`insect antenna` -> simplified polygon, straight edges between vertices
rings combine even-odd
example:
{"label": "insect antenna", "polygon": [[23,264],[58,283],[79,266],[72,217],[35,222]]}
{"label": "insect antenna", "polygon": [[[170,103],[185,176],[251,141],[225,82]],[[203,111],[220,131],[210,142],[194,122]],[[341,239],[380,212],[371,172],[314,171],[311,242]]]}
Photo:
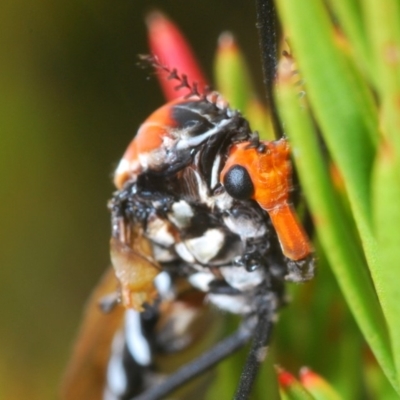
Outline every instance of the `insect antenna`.
{"label": "insect antenna", "polygon": [[283,130],[278,115],[277,109],[273,95],[273,90],[276,79],[277,73],[278,58],[277,57],[277,23],[276,12],[273,0],[256,0],[256,26],[258,30],[259,42],[261,56],[263,76],[266,94],[267,103],[271,111],[272,121],[276,137],[280,139],[283,135]]}
{"label": "insect antenna", "polygon": [[186,88],[190,92],[183,97],[188,98],[192,96],[196,96],[203,100],[213,104],[222,110],[226,111],[228,114],[234,112],[230,109],[229,104],[219,92],[212,90],[210,86],[206,85],[200,91],[198,81],[190,82],[186,74],[180,74],[176,68],[171,68],[163,64],[156,55],[152,54],[148,55],[139,55],[140,60],[139,65],[146,66],[150,66],[156,70],[162,71],[167,74],[166,79],[169,80],[176,80],[179,84],[175,87],[175,91]]}
{"label": "insect antenna", "polygon": [[166,80],[176,80],[178,83],[174,90],[178,90],[186,88],[190,91],[185,97],[197,96],[202,98],[206,97],[211,90],[209,86],[203,87],[202,91],[199,91],[198,82],[190,82],[186,74],[180,74],[176,68],[171,68],[161,62],[157,55],[153,54],[147,55],[139,55],[140,60],[139,65],[150,66],[157,71],[164,71],[167,75]]}

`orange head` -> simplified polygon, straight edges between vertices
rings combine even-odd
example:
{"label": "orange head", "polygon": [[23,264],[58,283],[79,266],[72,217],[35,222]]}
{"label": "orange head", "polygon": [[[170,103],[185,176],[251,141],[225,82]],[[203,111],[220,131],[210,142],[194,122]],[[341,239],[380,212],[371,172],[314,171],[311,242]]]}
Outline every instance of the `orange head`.
{"label": "orange head", "polygon": [[268,211],[280,206],[288,199],[291,183],[291,165],[289,157],[289,146],[286,140],[282,139],[278,141],[266,142],[261,142],[261,147],[256,148],[251,146],[250,142],[246,142],[233,145],[230,150],[226,163],[221,173],[221,179],[228,193],[237,198],[251,198],[257,201],[262,208]]}
{"label": "orange head", "polygon": [[294,211],[289,202],[289,195],[291,187],[291,162],[289,157],[290,151],[288,143],[284,138],[276,141],[262,142],[255,148],[250,141],[232,145],[224,167],[220,175],[220,180],[224,186],[227,193],[238,200],[253,199],[265,210],[269,213],[272,222],[276,230],[284,255],[293,260],[300,260],[307,257],[312,251],[308,238],[297,218]]}

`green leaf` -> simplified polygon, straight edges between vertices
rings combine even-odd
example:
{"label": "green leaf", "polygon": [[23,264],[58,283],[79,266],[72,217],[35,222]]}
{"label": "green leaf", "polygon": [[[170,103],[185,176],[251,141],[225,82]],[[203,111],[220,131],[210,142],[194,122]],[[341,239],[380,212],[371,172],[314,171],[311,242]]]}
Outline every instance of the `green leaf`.
{"label": "green leaf", "polygon": [[[361,398],[365,390],[365,383],[363,377],[363,371],[360,367],[360,361],[365,353],[365,342],[342,296],[336,281],[318,241],[314,241],[318,260],[318,270],[315,279],[305,284],[288,286],[290,302],[289,306],[282,310],[274,337],[274,343],[278,345],[280,350],[277,360],[279,364],[292,369],[297,369],[301,366],[312,366],[314,370],[326,377],[329,381],[338,391],[344,399],[352,399]],[[292,335],[295,331],[295,341]],[[321,358],[321,349],[323,349],[323,355]]]}
{"label": "green leaf", "polygon": [[292,77],[290,71],[287,75],[281,74],[278,89],[278,103],[281,116],[292,144],[293,154],[297,165],[301,183],[308,200],[319,239],[346,299],[365,337],[393,385],[397,386],[385,321],[370,278],[362,249],[352,227],[352,221],[350,217],[342,206],[331,182],[326,163],[320,149],[316,134],[305,104],[300,107],[299,99],[291,82]]}
{"label": "green leaf", "polygon": [[225,32],[220,36],[214,66],[215,78],[218,90],[226,99],[230,104],[232,108],[237,109],[243,113],[245,117],[249,119],[253,130],[257,130],[262,138],[268,138],[272,140],[274,136],[270,115],[267,109],[258,99],[256,93],[245,58],[231,33]]}
{"label": "green leaf", "polygon": [[370,195],[370,177],[377,140],[378,132],[374,117],[370,115],[370,102],[363,94],[365,89],[359,86],[359,80],[354,79],[354,70],[349,65],[335,37],[335,30],[322,0],[309,0],[305,8],[303,2],[288,0],[278,0],[277,4],[285,29],[289,35],[289,43],[293,48],[300,71],[305,80],[306,93],[315,117],[321,128],[321,132],[328,146],[330,153],[343,177],[356,223],[364,246],[371,258],[375,250],[375,241],[372,230]]}
{"label": "green leaf", "polygon": [[398,134],[400,127],[400,105],[399,101],[400,97],[400,2],[397,0],[364,0],[363,2],[366,18],[366,26],[371,46],[372,58],[375,75],[378,77],[375,88],[379,96],[379,100],[381,108],[381,127],[383,134],[393,143],[398,159],[400,159],[400,135]]}
{"label": "green leaf", "polygon": [[[367,361],[364,365],[364,377],[366,385],[366,390],[369,395],[371,399],[398,400],[399,396],[384,375],[381,369],[374,359],[370,357],[368,357]],[[347,397],[350,398],[355,398],[353,397]]]}
{"label": "green leaf", "polygon": [[275,138],[274,130],[272,125],[271,116],[268,110],[262,102],[256,98],[252,98],[248,104],[244,112],[245,117],[249,120],[252,129],[258,131],[261,139],[270,140],[274,140]]}
{"label": "green leaf", "polygon": [[[237,387],[238,380],[241,374],[246,358],[246,353],[244,349],[236,352],[219,363],[215,368],[214,373],[216,377],[205,395],[205,400],[212,400],[218,397],[219,393],[223,393],[227,396],[233,396]],[[238,322],[239,320],[237,316],[228,314],[219,316],[223,318],[223,325],[224,337],[225,337],[233,333],[238,327]]]}
{"label": "green leaf", "polygon": [[398,212],[396,208],[397,195],[399,191],[400,145],[400,54],[400,3],[396,0],[384,0],[379,2],[368,0],[364,0],[364,6],[367,26],[372,49],[375,73],[379,78],[376,82],[376,90],[378,94],[380,106],[380,123],[381,131],[385,139],[377,161],[374,177],[374,184],[373,188],[375,201],[374,205],[376,229],[376,233],[378,240],[377,255],[370,264],[371,271],[388,325],[391,336],[394,358],[397,369],[398,381],[400,385],[400,325],[398,308],[395,299],[399,292],[394,283],[400,278],[397,266],[400,258],[398,247],[399,239],[398,226],[394,225],[398,218]]}
{"label": "green leaf", "polygon": [[364,74],[366,74],[370,80],[375,81],[377,78],[373,72],[373,69],[370,62],[370,50],[368,46],[368,41],[365,34],[365,29],[361,6],[360,5],[358,0],[329,0],[329,4],[338,20],[341,28],[342,28],[350,45],[349,49],[353,54],[354,60],[356,64]]}
{"label": "green leaf", "polygon": [[279,389],[275,369],[273,365],[275,363],[274,359],[274,355],[271,346],[268,346],[267,359],[261,364],[255,384],[251,398],[254,400],[264,400],[268,397],[268,400],[279,400],[280,398]]}
{"label": "green leaf", "polygon": [[400,209],[399,205],[400,193],[400,175],[399,163],[395,155],[395,150],[384,143],[377,159],[373,182],[373,199],[375,228],[377,235],[379,253],[377,267],[377,289],[381,294],[380,298],[385,315],[387,320],[392,343],[392,349],[396,366],[399,373],[400,369],[400,284],[400,253],[399,249],[400,239]]}
{"label": "green leaf", "polygon": [[230,32],[225,32],[219,37],[214,69],[218,91],[224,95],[232,107],[243,112],[246,108],[251,100],[255,97],[255,92],[245,60],[233,36]]}

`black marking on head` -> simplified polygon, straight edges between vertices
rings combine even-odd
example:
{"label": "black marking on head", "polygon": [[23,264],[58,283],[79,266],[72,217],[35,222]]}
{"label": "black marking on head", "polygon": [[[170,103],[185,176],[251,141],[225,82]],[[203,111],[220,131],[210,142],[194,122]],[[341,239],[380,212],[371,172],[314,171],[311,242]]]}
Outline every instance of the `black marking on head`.
{"label": "black marking on head", "polygon": [[183,103],[182,105],[180,104],[174,106],[172,110],[172,118],[177,124],[178,128],[188,129],[191,136],[196,136],[205,132],[213,128],[213,126],[204,115],[200,112],[191,108],[189,103]]}
{"label": "black marking on head", "polygon": [[238,200],[246,200],[251,198],[254,192],[254,186],[251,180],[251,178],[247,170],[243,167],[239,165],[235,165],[230,168],[223,178],[223,184],[228,194],[234,198]]}

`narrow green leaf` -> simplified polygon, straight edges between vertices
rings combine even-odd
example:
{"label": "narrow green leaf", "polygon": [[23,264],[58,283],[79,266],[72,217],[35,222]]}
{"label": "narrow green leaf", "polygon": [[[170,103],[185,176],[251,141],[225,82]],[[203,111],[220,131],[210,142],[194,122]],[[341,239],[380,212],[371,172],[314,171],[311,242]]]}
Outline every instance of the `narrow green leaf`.
{"label": "narrow green leaf", "polygon": [[317,232],[331,266],[347,301],[364,335],[392,384],[397,385],[385,321],[370,278],[362,250],[358,244],[358,238],[354,236],[349,218],[340,203],[331,183],[326,164],[320,150],[318,140],[305,105],[301,109],[298,97],[290,81],[291,75],[285,77],[282,72],[278,90],[278,101],[281,116],[292,144],[293,152],[303,188],[308,200]]}
{"label": "narrow green leaf", "polygon": [[265,106],[261,103],[257,97],[244,56],[231,33],[225,32],[220,36],[216,55],[214,68],[217,87],[230,104],[232,108],[240,110],[250,121],[252,129],[257,130],[262,138],[273,140],[274,136],[270,115]]}
{"label": "narrow green leaf", "polygon": [[374,70],[377,77],[376,84],[376,89],[378,93],[381,107],[381,126],[383,134],[393,143],[398,159],[400,159],[400,135],[398,134],[400,129],[400,2],[397,0],[363,0],[366,18],[366,25],[372,47]]}
{"label": "narrow green leaf", "polygon": [[266,140],[275,140],[275,135],[274,130],[272,125],[271,114],[262,102],[258,98],[253,98],[249,103],[244,111],[244,116],[249,120],[252,129],[258,131],[261,139]]}
{"label": "narrow green leaf", "polygon": [[271,346],[269,346],[268,349],[267,359],[263,362],[260,368],[254,387],[252,395],[252,400],[264,400],[268,397],[268,400],[280,400],[279,390],[275,370],[273,364],[275,363],[274,359],[274,355]]}
{"label": "narrow green leaf", "polygon": [[[246,359],[246,353],[244,349],[240,351],[236,352],[229,357],[225,359],[216,366],[214,372],[215,378],[207,392],[204,396],[205,400],[212,400],[218,397],[219,393],[223,393],[227,396],[233,396],[237,387],[237,383],[242,371],[242,369]],[[238,326],[238,317],[230,314],[223,315],[223,331],[225,337],[235,331]]]}
{"label": "narrow green leaf", "polygon": [[364,369],[362,368],[366,345],[364,340],[360,340],[360,332],[356,323],[351,315],[347,315],[341,323],[340,330],[345,326],[345,330],[341,335],[340,341],[336,348],[338,353],[337,355],[338,361],[335,372],[329,380],[339,392],[344,399],[357,399],[362,398],[365,392],[365,380]]}
{"label": "narrow green leaf", "polygon": [[370,108],[346,60],[335,39],[334,28],[322,0],[309,0],[305,8],[303,2],[288,0],[278,0],[277,4],[285,29],[289,35],[290,44],[293,48],[301,73],[305,81],[306,93],[331,154],[343,177],[359,232],[365,249],[373,256],[375,248],[375,242],[372,231],[371,220],[370,189],[370,177],[377,138],[377,128],[373,129],[373,122],[368,112]]}
{"label": "narrow green leaf", "polygon": [[388,324],[389,332],[391,336],[393,354],[398,373],[398,378],[400,383],[400,301],[400,253],[399,249],[400,239],[400,209],[399,205],[400,193],[399,165],[396,158],[394,149],[385,144],[382,148],[377,159],[373,182],[373,202],[375,219],[375,227],[377,235],[379,253],[377,268],[378,277],[377,282],[380,285],[376,288],[381,292],[381,300],[383,308]]}
{"label": "narrow green leaf", "polygon": [[[305,284],[288,286],[291,303],[281,313],[274,340],[280,350],[277,360],[281,364],[286,366],[299,365],[310,365],[319,373],[323,374],[345,399],[357,399],[365,392],[365,386],[360,366],[360,362],[365,349],[365,342],[341,295],[339,287],[320,246],[314,239],[318,261],[318,269],[315,279]],[[323,349],[323,357],[321,357],[321,349]]]}
{"label": "narrow green leaf", "polygon": [[399,239],[398,227],[399,215],[397,205],[400,182],[400,66],[400,4],[398,0],[384,0],[380,1],[364,0],[364,6],[367,26],[372,49],[375,72],[378,77],[376,88],[381,109],[380,115],[381,119],[380,125],[385,141],[376,165],[373,188],[375,199],[374,207],[377,239],[378,237],[377,256],[371,264],[371,271],[388,325],[392,343],[394,359],[397,369],[398,381],[400,386],[400,314],[396,299],[399,293],[395,283],[400,279],[399,264],[400,256],[398,247]]}
{"label": "narrow green leaf", "polygon": [[[381,369],[373,357],[369,357],[364,364],[364,377],[366,385],[366,390],[369,395],[371,399],[398,400],[399,396],[384,375]],[[350,398],[355,398],[353,397],[347,397]]]}
{"label": "narrow green leaf", "polygon": [[233,36],[230,32],[224,32],[220,37],[218,41],[218,46],[216,54],[214,68],[217,87],[219,92],[223,94],[229,102],[232,107],[243,112],[247,107],[249,103],[255,96],[255,92],[245,60]]}
{"label": "narrow green leaf", "polygon": [[362,16],[362,11],[358,0],[329,0],[329,3],[339,21],[340,25],[347,37],[351,45],[350,51],[353,52],[355,61],[358,67],[373,81],[376,79],[371,67],[369,50],[365,32],[364,22]]}

